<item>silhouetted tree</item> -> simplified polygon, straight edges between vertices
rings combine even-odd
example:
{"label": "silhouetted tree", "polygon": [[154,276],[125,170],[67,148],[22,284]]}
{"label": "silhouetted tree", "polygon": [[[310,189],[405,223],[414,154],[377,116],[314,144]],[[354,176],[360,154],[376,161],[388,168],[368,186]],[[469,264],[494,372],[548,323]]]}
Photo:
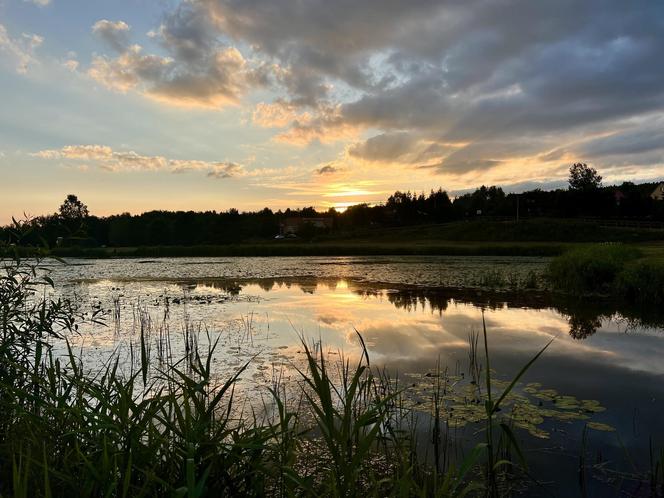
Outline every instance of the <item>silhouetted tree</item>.
{"label": "silhouetted tree", "polygon": [[62,219],[67,220],[81,220],[89,216],[89,214],[87,206],[79,200],[77,196],[73,194],[69,194],[59,209],[59,214]]}
{"label": "silhouetted tree", "polygon": [[[474,218],[479,210],[483,216],[513,217],[516,211],[517,194],[505,194],[501,188],[494,186],[483,186],[451,200],[444,189],[432,190],[428,194],[396,191],[381,205],[357,204],[340,213],[332,209],[322,212],[310,207],[273,212],[268,208],[253,212],[239,212],[236,208],[223,212],[211,211],[149,211],[136,216],[127,213],[104,217],[89,215],[87,207],[74,194],[67,196],[58,213],[34,218],[29,221],[30,231],[20,239],[22,245],[41,245],[44,241],[51,247],[58,243],[83,246],[104,245],[113,247],[151,245],[207,245],[228,244],[264,239],[273,239],[283,221],[290,217],[314,218],[323,216],[333,218],[332,227],[323,232],[334,234],[361,232],[371,227],[408,226]],[[570,187],[548,191],[537,189],[518,193],[521,217],[572,218],[586,216],[609,218],[664,220],[664,202],[653,200],[650,195],[658,183],[635,184],[626,182],[619,186],[601,186],[601,178],[594,169],[584,164],[576,164],[571,169]],[[10,241],[12,237],[10,227],[0,227],[0,241]],[[311,236],[318,235],[307,226]],[[583,330],[578,324],[575,329]]]}
{"label": "silhouetted tree", "polygon": [[569,173],[569,183],[570,189],[584,191],[595,190],[601,187],[602,178],[598,173],[596,169],[588,166],[584,163],[575,163],[570,168]]}

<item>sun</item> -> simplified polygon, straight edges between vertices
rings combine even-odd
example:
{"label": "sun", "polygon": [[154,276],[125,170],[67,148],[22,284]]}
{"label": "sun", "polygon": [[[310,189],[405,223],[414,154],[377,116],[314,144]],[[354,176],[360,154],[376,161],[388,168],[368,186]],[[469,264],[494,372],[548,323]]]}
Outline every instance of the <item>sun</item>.
{"label": "sun", "polygon": [[341,213],[345,212],[349,207],[358,204],[358,202],[336,202],[334,203],[324,203],[324,207],[327,209],[334,209],[336,212]]}

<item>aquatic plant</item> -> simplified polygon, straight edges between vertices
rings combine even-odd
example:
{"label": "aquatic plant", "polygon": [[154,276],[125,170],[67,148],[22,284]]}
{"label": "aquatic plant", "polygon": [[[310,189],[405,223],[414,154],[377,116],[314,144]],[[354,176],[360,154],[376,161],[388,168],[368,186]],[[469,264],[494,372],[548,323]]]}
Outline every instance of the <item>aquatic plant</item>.
{"label": "aquatic plant", "polygon": [[658,305],[664,302],[664,264],[658,262],[646,260],[639,260],[628,263],[624,268],[617,276],[615,285],[616,292],[631,302],[641,305]]}
{"label": "aquatic plant", "polygon": [[552,260],[547,269],[547,277],[556,289],[573,295],[601,294],[620,299],[635,305],[652,307],[660,304],[664,299],[664,265],[660,260],[645,258],[639,249],[624,245],[605,244],[586,247],[570,251]]}
{"label": "aquatic plant", "polygon": [[641,252],[636,248],[619,244],[603,244],[578,248],[567,252],[553,259],[548,266],[547,275],[549,280],[557,289],[574,294],[587,294],[592,293],[611,294],[618,276],[628,262],[633,261],[641,256]]}

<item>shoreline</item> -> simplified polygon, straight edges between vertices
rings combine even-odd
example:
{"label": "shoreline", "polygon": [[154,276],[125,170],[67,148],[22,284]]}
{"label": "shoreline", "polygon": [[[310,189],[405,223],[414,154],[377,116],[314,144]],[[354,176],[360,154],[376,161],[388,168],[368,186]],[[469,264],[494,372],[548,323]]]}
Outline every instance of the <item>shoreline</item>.
{"label": "shoreline", "polygon": [[16,251],[21,256],[29,256],[39,254],[46,256],[103,259],[128,258],[195,257],[241,257],[245,256],[270,257],[309,256],[405,256],[409,255],[430,256],[526,256],[549,257],[560,255],[567,250],[581,244],[543,242],[489,243],[430,243],[418,241],[412,244],[397,243],[353,244],[310,243],[284,244],[279,242],[259,244],[174,246],[153,246],[90,248],[79,247],[44,249],[21,247],[6,250],[1,256],[11,257]]}

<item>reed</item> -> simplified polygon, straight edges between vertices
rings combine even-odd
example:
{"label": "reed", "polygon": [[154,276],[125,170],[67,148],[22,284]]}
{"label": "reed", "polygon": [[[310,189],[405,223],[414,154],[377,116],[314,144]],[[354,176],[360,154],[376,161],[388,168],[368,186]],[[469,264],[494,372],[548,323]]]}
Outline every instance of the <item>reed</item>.
{"label": "reed", "polygon": [[560,291],[574,295],[604,295],[648,309],[656,308],[664,299],[664,264],[659,260],[647,257],[637,248],[618,244],[603,244],[590,246],[568,252],[552,260],[547,269],[547,276],[553,287]]}

